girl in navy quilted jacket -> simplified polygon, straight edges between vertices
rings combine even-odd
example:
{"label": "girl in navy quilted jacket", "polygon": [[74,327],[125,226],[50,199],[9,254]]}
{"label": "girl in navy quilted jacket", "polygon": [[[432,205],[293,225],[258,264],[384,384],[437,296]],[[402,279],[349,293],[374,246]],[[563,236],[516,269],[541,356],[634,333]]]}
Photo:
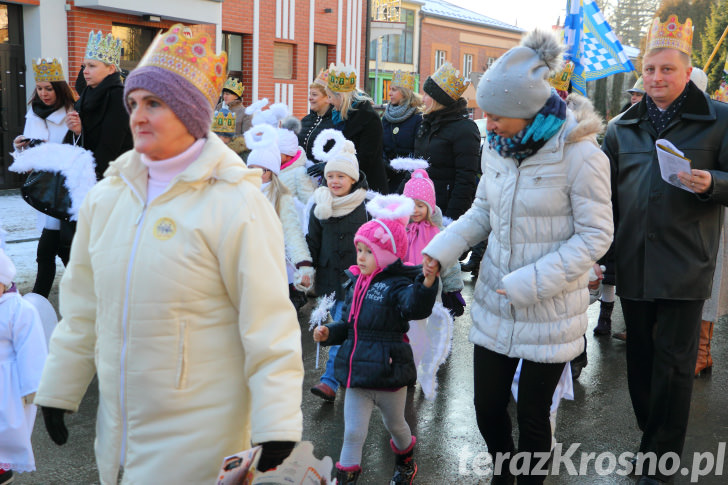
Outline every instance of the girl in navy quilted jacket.
{"label": "girl in navy quilted jacket", "polygon": [[335,378],[347,388],[344,407],[345,419],[345,434],[340,459],[337,465],[337,479],[339,484],[355,484],[361,472],[361,457],[372,410],[375,405],[380,409],[385,426],[391,434],[390,446],[397,457],[391,484],[411,484],[418,469],[413,459],[413,449],[416,441],[404,417],[407,386],[414,384],[417,377],[411,347],[404,338],[411,320],[427,318],[431,312],[438,292],[437,275],[431,272],[425,273],[420,266],[405,266],[402,261],[407,252],[407,238],[405,225],[413,209],[413,200],[398,195],[379,196],[367,204],[367,208],[376,218],[361,226],[354,238],[357,254],[357,265],[351,266],[347,272],[349,283],[344,314],[346,318],[332,324],[316,327],[313,339],[326,345],[341,344],[335,363]]}

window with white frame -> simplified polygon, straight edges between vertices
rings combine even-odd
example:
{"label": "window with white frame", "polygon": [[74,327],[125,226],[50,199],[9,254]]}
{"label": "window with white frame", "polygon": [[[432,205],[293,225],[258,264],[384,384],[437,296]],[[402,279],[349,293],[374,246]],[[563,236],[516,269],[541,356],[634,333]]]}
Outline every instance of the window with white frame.
{"label": "window with white frame", "polygon": [[435,53],[435,70],[439,69],[445,62],[446,60],[446,51],[442,50],[436,50]]}
{"label": "window with white frame", "polygon": [[464,54],[463,59],[462,76],[466,78],[469,78],[471,71],[472,73],[473,59],[473,55],[471,54]]}

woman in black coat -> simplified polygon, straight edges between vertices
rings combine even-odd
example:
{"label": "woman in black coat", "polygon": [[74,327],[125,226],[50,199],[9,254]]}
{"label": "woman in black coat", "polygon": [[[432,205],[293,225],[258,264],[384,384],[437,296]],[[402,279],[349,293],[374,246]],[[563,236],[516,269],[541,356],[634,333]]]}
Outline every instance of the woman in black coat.
{"label": "woman in black coat", "polygon": [[[321,131],[330,128],[334,128],[334,124],[332,120],[332,114],[333,108],[329,102],[327,92],[326,94],[327,71],[322,71],[314,82],[310,84],[308,100],[311,110],[301,121],[301,129],[298,134],[299,146],[305,150],[307,159],[315,163],[319,163],[323,160],[317,160],[313,153],[313,145],[316,138]],[[331,147],[327,145],[325,148],[327,150]]]}
{"label": "woman in black coat", "polygon": [[411,157],[414,152],[415,137],[422,121],[421,109],[423,105],[421,98],[414,90],[414,78],[412,74],[396,71],[391,82],[389,92],[389,102],[382,117],[383,139],[383,152],[388,179],[390,193],[396,193],[404,177],[404,172],[393,170],[389,163],[393,159],[401,157]]}
{"label": "woman in black coat", "polygon": [[423,88],[424,92],[423,100],[425,107],[422,124],[417,132],[414,145],[415,156],[429,161],[430,165],[427,171],[435,186],[436,202],[445,217],[455,220],[470,208],[475,196],[479,159],[480,135],[477,126],[469,117],[466,100],[461,96],[466,86],[451,65],[446,63],[425,81]]}
{"label": "woman in black coat", "polygon": [[[97,180],[101,179],[108,165],[120,155],[133,148],[133,141],[129,123],[129,116],[125,108],[123,97],[123,86],[118,66],[121,53],[121,43],[109,33],[102,43],[102,34],[91,32],[83,62],[82,73],[84,81],[84,88],[74,106],[75,111],[69,112],[65,120],[69,130],[64,142],[80,146],[93,153],[96,165],[95,169]],[[75,222],[61,221],[61,245],[69,249],[75,230]]]}
{"label": "woman in black coat", "polygon": [[66,141],[80,146],[92,152],[95,158],[97,179],[100,180],[109,163],[125,152],[133,148],[133,141],[129,125],[129,117],[124,106],[122,80],[117,66],[119,53],[115,60],[91,49],[95,37],[91,37],[83,63],[83,74],[86,85],[74,106],[75,112],[68,113],[67,124],[70,131]]}
{"label": "woman in black coat", "polygon": [[326,89],[329,100],[333,107],[333,118],[334,128],[342,131],[346,139],[354,143],[360,170],[365,174],[371,189],[382,194],[388,193],[388,186],[384,162],[382,158],[382,124],[380,118],[373,108],[371,99],[365,94],[356,90],[356,71],[349,67],[340,67],[329,66],[329,80]]}

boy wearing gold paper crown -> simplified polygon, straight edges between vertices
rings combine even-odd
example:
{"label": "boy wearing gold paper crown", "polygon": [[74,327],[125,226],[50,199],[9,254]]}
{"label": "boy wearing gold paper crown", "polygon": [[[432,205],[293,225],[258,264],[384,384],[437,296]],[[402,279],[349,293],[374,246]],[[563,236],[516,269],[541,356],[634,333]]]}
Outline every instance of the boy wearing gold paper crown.
{"label": "boy wearing gold paper crown", "polygon": [[[642,435],[639,452],[655,452],[658,459],[672,452],[681,455],[686,435],[704,300],[710,296],[720,234],[723,207],[728,204],[728,106],[711,100],[690,81],[691,63],[692,21],[681,22],[672,14],[665,22],[655,19],[649,32],[642,64],[645,97],[609,124],[602,148],[611,161],[613,205],[615,216],[614,254],[616,265],[616,284],[626,322],[628,383],[633,407]],[[691,170],[678,175],[684,190],[661,180],[655,145],[657,139],[667,139],[691,160]],[[649,476],[645,465],[640,484],[660,483],[673,478],[662,469]]]}
{"label": "boy wearing gold paper crown", "polygon": [[235,114],[236,120],[234,135],[238,136],[246,132],[252,126],[252,116],[245,114],[245,106],[243,106],[242,98],[245,88],[241,81],[232,77],[228,77],[225,82],[222,92],[222,100],[217,105],[215,109],[219,111],[225,106]]}

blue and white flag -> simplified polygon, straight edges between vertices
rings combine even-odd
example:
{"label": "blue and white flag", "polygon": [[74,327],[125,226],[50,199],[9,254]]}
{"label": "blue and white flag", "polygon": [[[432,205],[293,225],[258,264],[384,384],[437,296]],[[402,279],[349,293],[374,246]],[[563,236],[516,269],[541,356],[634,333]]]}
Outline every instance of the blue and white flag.
{"label": "blue and white flag", "polygon": [[574,61],[575,67],[571,80],[573,88],[582,94],[586,96],[586,81],[596,80],[616,73],[634,71],[635,67],[625,53],[621,44],[600,11],[594,0],[567,0],[567,15],[565,20],[564,35],[566,46],[565,59]]}

